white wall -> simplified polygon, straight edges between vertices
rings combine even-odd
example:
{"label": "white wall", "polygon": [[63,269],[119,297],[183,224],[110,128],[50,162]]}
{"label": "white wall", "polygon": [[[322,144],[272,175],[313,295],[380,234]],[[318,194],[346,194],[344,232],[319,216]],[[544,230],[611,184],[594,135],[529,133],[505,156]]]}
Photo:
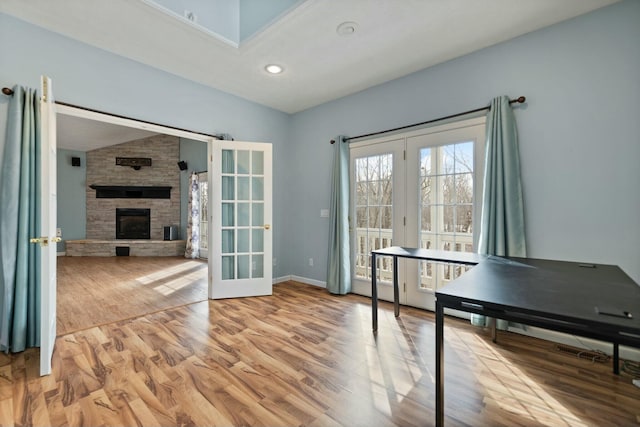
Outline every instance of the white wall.
{"label": "white wall", "polygon": [[[519,131],[529,257],[617,264],[640,284],[640,102],[640,1],[629,0],[416,73],[362,92],[294,115],[287,161],[291,168],[285,201],[292,207],[284,243],[289,256],[285,271],[320,282],[326,279],[328,220],[319,216],[320,208],[328,208],[332,149],[329,140],[337,135],[356,135],[423,121],[486,105],[495,96],[506,94],[512,97],[527,96],[528,104],[515,110]],[[308,258],[314,258],[314,267],[308,265]]]}

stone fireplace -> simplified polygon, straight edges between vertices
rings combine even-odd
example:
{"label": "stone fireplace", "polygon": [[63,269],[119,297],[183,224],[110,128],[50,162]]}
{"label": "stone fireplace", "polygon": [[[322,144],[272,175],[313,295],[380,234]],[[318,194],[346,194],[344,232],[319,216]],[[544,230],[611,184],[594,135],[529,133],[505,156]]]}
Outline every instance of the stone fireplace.
{"label": "stone fireplace", "polygon": [[[129,246],[131,255],[136,256],[180,255],[184,253],[185,240],[164,241],[164,226],[180,225],[180,171],[177,165],[179,158],[179,137],[165,135],[155,135],[150,137],[89,151],[86,156],[86,182],[87,186],[86,209],[86,240],[67,241],[67,255],[76,256],[84,255],[101,256],[116,256],[116,247]],[[115,158],[148,158],[153,160],[136,168],[119,164]]]}
{"label": "stone fireplace", "polygon": [[128,208],[116,208],[116,222],[115,226],[116,230],[116,239],[150,239],[150,209]]}

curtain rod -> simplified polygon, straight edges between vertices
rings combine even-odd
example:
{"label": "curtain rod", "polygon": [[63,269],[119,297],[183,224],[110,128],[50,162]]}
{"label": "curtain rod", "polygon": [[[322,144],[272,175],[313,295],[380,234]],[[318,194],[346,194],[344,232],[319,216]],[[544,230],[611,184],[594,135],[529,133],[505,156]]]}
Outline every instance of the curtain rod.
{"label": "curtain rod", "polygon": [[[487,110],[488,110],[492,107],[487,106],[458,113],[418,123],[403,126],[391,129],[360,135],[352,137],[344,138],[342,142],[346,142],[351,140],[383,134],[415,127],[449,119],[470,114]],[[510,104],[517,103],[523,103],[527,100],[525,96],[521,96],[516,99],[513,99],[509,101]],[[334,144],[336,140],[331,140],[329,143]]]}
{"label": "curtain rod", "polygon": [[[213,135],[201,132],[199,132],[158,123],[137,119],[116,114],[93,109],[55,100],[55,104],[79,109],[90,112],[102,114],[113,117],[122,119],[131,120],[146,124],[163,127],[179,131],[187,132],[191,133],[205,136],[215,138],[219,140],[223,140],[225,138],[221,135]],[[2,92],[4,95],[11,96],[15,93],[11,88],[3,87]]]}

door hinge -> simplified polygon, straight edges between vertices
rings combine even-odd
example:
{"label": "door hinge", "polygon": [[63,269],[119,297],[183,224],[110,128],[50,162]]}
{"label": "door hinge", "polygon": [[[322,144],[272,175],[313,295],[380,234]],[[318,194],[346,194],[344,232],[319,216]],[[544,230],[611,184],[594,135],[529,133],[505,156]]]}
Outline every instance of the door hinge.
{"label": "door hinge", "polygon": [[404,282],[403,285],[403,292],[406,292],[406,282]]}
{"label": "door hinge", "polygon": [[406,150],[403,150],[403,160],[407,161],[406,160]]}
{"label": "door hinge", "polygon": [[403,225],[406,226],[406,217],[407,216],[403,217]]}

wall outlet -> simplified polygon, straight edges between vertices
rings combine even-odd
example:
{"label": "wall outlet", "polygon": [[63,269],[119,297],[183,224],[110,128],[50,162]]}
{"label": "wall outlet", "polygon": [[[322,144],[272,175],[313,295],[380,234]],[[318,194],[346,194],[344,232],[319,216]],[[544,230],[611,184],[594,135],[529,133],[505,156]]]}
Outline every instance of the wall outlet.
{"label": "wall outlet", "polygon": [[272,265],[275,266],[277,265],[277,261],[275,257],[272,259]]}
{"label": "wall outlet", "polygon": [[313,267],[314,263],[313,258],[309,258],[308,262],[309,266]]}
{"label": "wall outlet", "polygon": [[328,218],[329,216],[329,209],[321,209],[320,212],[320,217],[324,218]]}
{"label": "wall outlet", "polygon": [[56,237],[62,237],[62,232],[61,228],[57,228],[56,231]]}

